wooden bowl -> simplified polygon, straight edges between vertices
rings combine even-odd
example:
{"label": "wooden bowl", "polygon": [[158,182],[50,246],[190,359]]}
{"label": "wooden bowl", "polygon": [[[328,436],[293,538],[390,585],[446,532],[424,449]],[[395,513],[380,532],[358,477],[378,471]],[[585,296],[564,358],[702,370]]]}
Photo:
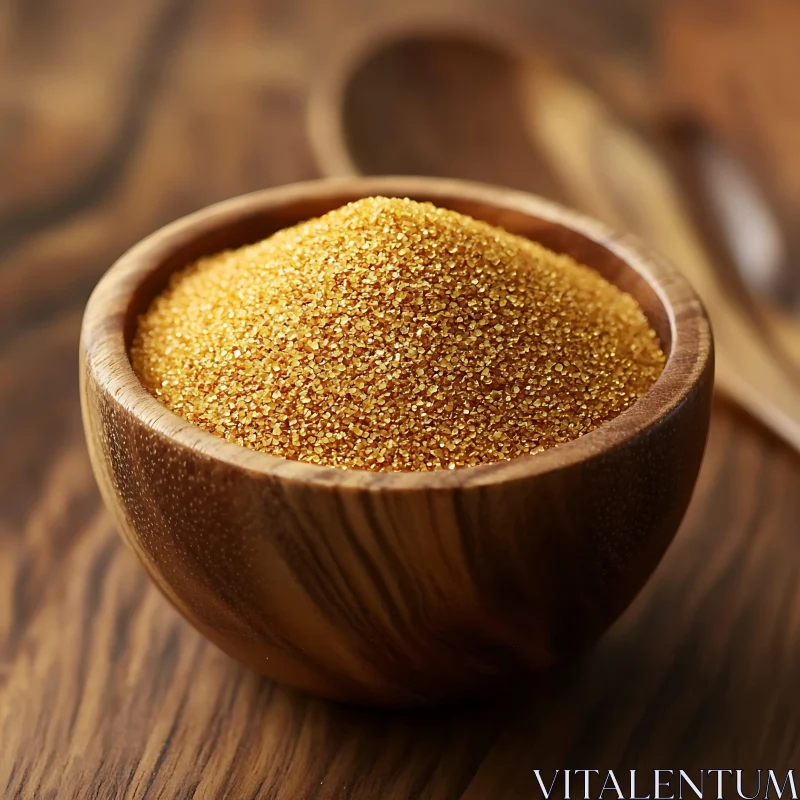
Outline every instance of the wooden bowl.
{"label": "wooden bowl", "polygon": [[[414,705],[460,694],[521,671],[548,666],[583,650],[600,636],[626,608],[656,566],[682,519],[695,482],[708,430],[714,353],[707,318],[695,294],[677,271],[627,238],[613,235],[600,224],[532,195],[452,180],[392,177],[320,181],[272,189],[220,203],[165,227],[131,249],[103,277],[88,303],[81,332],[81,397],[89,451],[101,492],[121,531],[163,593],[205,635],[232,656],[280,682],[322,696],[371,704]],[[664,372],[650,392],[620,416],[577,440],[535,455],[479,467],[424,473],[346,471],[280,459],[242,448],[195,427],[165,408],[140,385],[127,355],[138,317],[174,271],[204,254],[256,241],[284,227],[369,195],[407,196],[463,212],[538,240],[589,265],[638,299],[669,353]]]}

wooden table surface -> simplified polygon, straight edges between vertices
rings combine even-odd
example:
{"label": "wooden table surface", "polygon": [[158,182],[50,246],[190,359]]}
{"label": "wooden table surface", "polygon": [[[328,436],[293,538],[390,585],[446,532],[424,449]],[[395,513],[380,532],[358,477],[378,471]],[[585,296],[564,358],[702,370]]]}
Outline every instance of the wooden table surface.
{"label": "wooden table surface", "polygon": [[[246,671],[208,644],[162,599],[116,534],[95,487],[82,438],[77,395],[77,340],[82,309],[95,281],[124,249],[163,223],[221,198],[318,174],[305,132],[305,98],[337,35],[376,21],[387,9],[363,0],[284,2],[277,0],[144,0],[110,3],[99,0],[8,0],[0,6],[0,631],[0,796],[12,798],[413,798],[482,800],[537,797],[533,768],[800,768],[800,459],[722,401],[715,408],[707,454],[693,503],[675,543],[640,598],[591,654],[565,669],[535,677],[499,696],[443,709],[389,713],[339,706],[290,693]],[[609,55],[653,68],[659,30],[670,30],[670,49],[682,28],[668,27],[657,4],[617,0],[613,14],[592,12],[593,2],[532,5],[506,0],[489,5],[539,36],[546,29],[580,60]],[[769,97],[770,112],[784,115],[760,142],[757,161],[770,170],[770,157],[793,161],[777,174],[787,209],[800,197],[800,157],[780,132],[797,128],[800,112]],[[752,31],[753,9],[774,8],[762,29],[790,42],[780,20],[800,17],[786,0],[739,0],[726,6],[725,31],[734,44],[736,19]],[[708,113],[741,144],[753,141],[753,129],[745,133],[722,103]],[[482,4],[450,0],[439,11]],[[714,72],[704,71],[709,93],[714,94]],[[707,0],[711,20],[721,4]],[[686,87],[674,74],[664,85]]]}

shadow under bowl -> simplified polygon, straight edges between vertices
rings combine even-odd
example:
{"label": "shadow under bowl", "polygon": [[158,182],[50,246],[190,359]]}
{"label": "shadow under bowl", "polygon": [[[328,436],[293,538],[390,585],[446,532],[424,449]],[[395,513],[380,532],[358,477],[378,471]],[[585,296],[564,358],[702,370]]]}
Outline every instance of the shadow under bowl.
{"label": "shadow under bowl", "polygon": [[[713,348],[708,321],[698,298],[677,271],[628,237],[615,235],[598,223],[530,194],[445,179],[385,177],[308,182],[259,192],[215,205],[163,228],[132,248],[104,275],[87,304],[81,336],[81,395],[85,430],[93,467],[104,499],[122,533],[162,592],[195,627],[229,654],[282,683],[325,697],[377,705],[418,705],[465,693],[527,670],[553,665],[587,648],[617,619],[652,573],[679,526],[695,484],[708,430],[713,374]],[[240,447],[191,425],[164,407],[142,387],[130,364],[129,349],[137,319],[175,271],[201,256],[262,239],[281,228],[369,195],[409,197],[460,211],[543,243],[592,267],[638,300],[669,355],[664,371],[650,391],[620,416],[570,443],[511,461],[450,471],[378,473],[338,469],[280,459]]]}

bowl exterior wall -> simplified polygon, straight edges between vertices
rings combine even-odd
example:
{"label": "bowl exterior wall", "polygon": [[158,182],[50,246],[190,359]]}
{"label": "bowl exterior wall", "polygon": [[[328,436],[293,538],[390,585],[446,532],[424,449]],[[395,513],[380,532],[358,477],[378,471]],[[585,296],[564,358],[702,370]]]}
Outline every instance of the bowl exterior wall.
{"label": "bowl exterior wall", "polygon": [[404,705],[426,703],[469,691],[523,670],[551,665],[589,646],[622,613],[651,574],[676,531],[690,499],[705,445],[711,400],[712,358],[685,399],[663,418],[615,448],[563,468],[514,480],[418,490],[343,487],[334,481],[307,483],[230,465],[169,438],[131,414],[98,381],[82,356],[81,396],[87,441],[98,484],[121,532],[164,594],[195,626],[229,654],[282,683],[323,696],[372,704]]}

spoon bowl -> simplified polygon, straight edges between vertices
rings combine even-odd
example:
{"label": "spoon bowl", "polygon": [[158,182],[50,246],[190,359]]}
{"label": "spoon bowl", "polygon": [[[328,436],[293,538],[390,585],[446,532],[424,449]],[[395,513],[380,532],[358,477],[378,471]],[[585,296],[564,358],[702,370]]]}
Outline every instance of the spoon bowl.
{"label": "spoon bowl", "polygon": [[[596,222],[533,195],[454,180],[392,177],[319,181],[267,190],[212,206],[154,233],[125,254],[103,277],[88,302],[81,336],[81,397],[86,436],[97,482],[122,534],[164,594],[195,627],[232,656],[284,684],[322,696],[376,705],[419,705],[468,692],[526,670],[550,666],[586,649],[621,615],[653,571],[677,529],[691,495],[704,448],[711,402],[713,350],[708,320],[695,294],[676,270],[626,236],[618,236]],[[370,195],[410,197],[459,211],[539,241],[590,266],[637,299],[655,329],[668,356],[664,371],[651,390],[621,415],[588,434],[551,450],[501,463],[448,471],[379,473],[336,469],[280,459],[233,444],[195,427],[164,407],[144,389],[131,367],[129,349],[138,318],[174,271],[203,255],[257,241],[286,226]]]}

